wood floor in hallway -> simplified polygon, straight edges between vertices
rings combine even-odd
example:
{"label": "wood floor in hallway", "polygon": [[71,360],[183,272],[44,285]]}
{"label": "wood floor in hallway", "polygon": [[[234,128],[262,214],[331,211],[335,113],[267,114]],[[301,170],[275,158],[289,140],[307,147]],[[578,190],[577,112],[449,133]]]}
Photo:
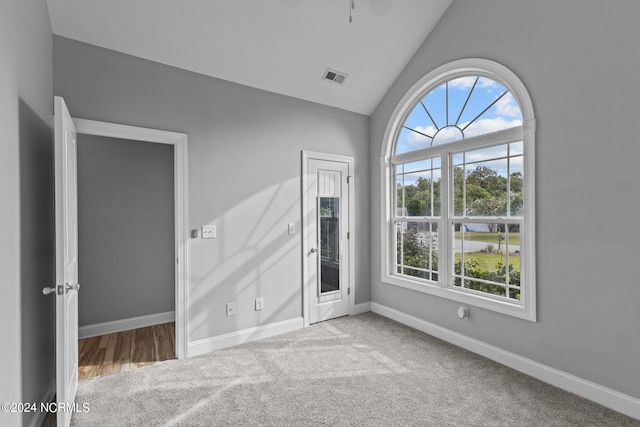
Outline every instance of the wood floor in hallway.
{"label": "wood floor in hallway", "polygon": [[171,322],[142,328],[82,339],[78,341],[79,363],[79,380],[121,372],[127,371],[159,362],[175,358],[175,323]]}

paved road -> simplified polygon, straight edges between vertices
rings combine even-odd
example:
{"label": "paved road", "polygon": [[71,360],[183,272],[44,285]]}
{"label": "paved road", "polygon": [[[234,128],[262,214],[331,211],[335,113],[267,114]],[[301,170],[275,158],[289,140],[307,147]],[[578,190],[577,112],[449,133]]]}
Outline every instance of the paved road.
{"label": "paved road", "polygon": [[[478,252],[487,248],[487,246],[492,245],[494,251],[498,251],[498,244],[478,241],[467,240],[464,244],[465,252]],[[505,251],[507,246],[508,246],[508,250],[511,254],[516,251],[520,251],[520,245],[507,245],[502,244],[500,250]],[[418,234],[418,240],[421,244],[426,246],[428,241],[427,233],[422,232]],[[454,239],[454,252],[458,253],[462,252],[462,241],[459,239]],[[432,241],[437,245],[438,238],[434,236]]]}
{"label": "paved road", "polygon": [[[485,242],[473,241],[465,241],[464,246],[465,252],[478,252],[487,248],[488,245],[492,245],[494,250],[497,251],[498,249],[498,245]],[[454,240],[455,245],[454,250],[455,253],[460,253],[462,250],[462,240]],[[520,251],[520,245],[508,245],[508,249],[511,254],[516,251]],[[501,250],[505,250],[506,245],[501,245]]]}

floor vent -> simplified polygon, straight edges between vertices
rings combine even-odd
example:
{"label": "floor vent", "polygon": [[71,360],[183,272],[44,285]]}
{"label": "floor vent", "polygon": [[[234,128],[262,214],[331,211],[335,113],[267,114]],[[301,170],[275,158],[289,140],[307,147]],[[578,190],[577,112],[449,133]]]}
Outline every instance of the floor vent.
{"label": "floor vent", "polygon": [[347,74],[329,68],[328,67],[323,76],[323,80],[331,81],[332,82],[341,85],[343,84],[347,76]]}

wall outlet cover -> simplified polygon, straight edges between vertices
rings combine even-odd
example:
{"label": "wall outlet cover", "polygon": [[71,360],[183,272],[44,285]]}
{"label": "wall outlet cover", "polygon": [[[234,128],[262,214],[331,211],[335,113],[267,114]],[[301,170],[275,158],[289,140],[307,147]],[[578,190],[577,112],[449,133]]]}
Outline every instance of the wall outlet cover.
{"label": "wall outlet cover", "polygon": [[202,239],[211,239],[216,238],[216,226],[214,225],[204,225],[201,227],[202,231]]}
{"label": "wall outlet cover", "polygon": [[457,311],[457,314],[460,319],[468,319],[468,308],[463,306],[460,306]]}

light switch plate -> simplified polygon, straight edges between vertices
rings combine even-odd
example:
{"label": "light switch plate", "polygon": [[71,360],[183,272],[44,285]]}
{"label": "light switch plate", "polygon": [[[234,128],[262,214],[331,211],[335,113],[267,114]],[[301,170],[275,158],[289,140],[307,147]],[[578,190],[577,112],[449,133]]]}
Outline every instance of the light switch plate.
{"label": "light switch plate", "polygon": [[200,228],[202,228],[202,239],[211,239],[216,238],[216,226],[214,225],[204,225]]}
{"label": "light switch plate", "polygon": [[235,316],[236,314],[236,304],[234,303],[227,303],[226,306],[226,315],[229,316]]}
{"label": "light switch plate", "polygon": [[295,230],[295,223],[289,223],[288,226],[288,234],[290,235],[294,235],[296,231]]}

